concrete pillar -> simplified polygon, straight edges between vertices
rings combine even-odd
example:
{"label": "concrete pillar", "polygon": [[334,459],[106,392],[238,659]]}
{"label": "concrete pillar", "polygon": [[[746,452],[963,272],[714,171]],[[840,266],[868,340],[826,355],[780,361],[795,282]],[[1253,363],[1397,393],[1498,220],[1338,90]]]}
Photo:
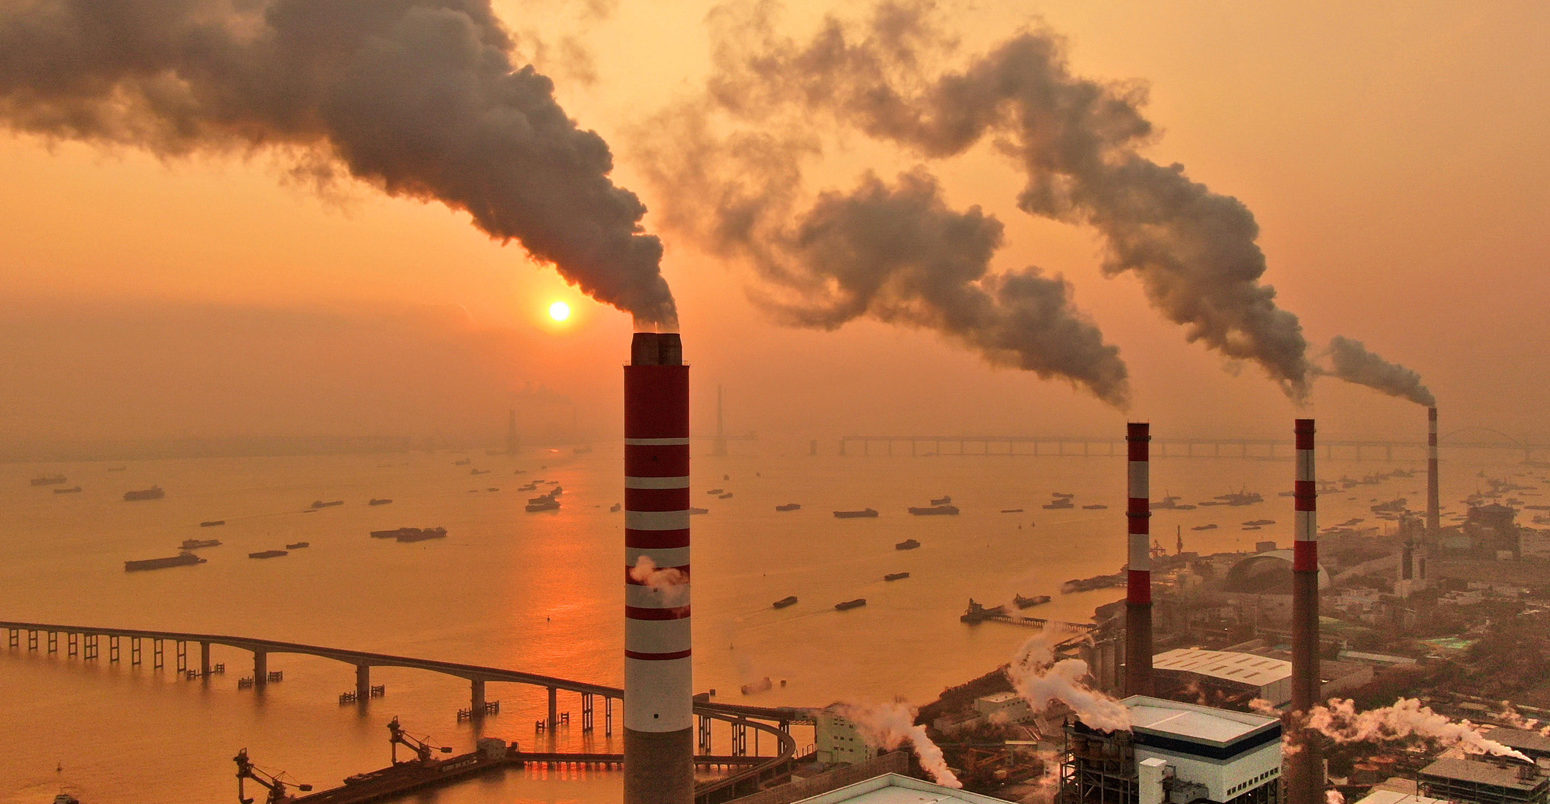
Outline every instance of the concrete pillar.
{"label": "concrete pillar", "polygon": [[547,727],[552,730],[558,724],[557,697],[557,688],[550,686],[547,690],[548,706]]}
{"label": "concrete pillar", "polygon": [[207,678],[210,674],[211,669],[210,654],[210,644],[207,640],[200,643],[201,648],[200,673],[202,678]]}
{"label": "concrete pillar", "polygon": [[267,665],[267,652],[261,649],[254,649],[253,653],[254,671],[253,675],[255,687],[266,685],[268,672]]}
{"label": "concrete pillar", "polygon": [[364,664],[358,664],[355,669],[356,673],[356,688],[357,700],[363,703],[369,699],[370,695],[370,665]]}
{"label": "concrete pillar", "polygon": [[470,713],[475,720],[483,718],[486,701],[485,679],[473,679],[471,682],[471,700]]}

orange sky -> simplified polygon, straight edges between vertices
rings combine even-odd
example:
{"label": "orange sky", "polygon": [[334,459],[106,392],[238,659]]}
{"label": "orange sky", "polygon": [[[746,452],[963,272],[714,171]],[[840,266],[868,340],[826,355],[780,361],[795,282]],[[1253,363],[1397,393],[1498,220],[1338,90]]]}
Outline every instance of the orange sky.
{"label": "orange sky", "polygon": [[[544,388],[547,422],[572,404],[584,429],[617,432],[619,380],[630,327],[627,316],[585,299],[553,274],[469,227],[466,215],[346,184],[325,197],[285,177],[285,162],[271,153],[163,162],[144,154],[0,133],[0,348],[7,356],[0,396],[6,443],[233,434],[502,433],[504,408]],[[1069,44],[1075,74],[1150,84],[1149,117],[1163,133],[1145,152],[1253,209],[1279,303],[1299,316],[1311,345],[1342,333],[1419,372],[1441,401],[1445,432],[1469,424],[1550,438],[1540,412],[1550,404],[1544,311],[1550,201],[1550,55],[1539,40],[1550,27],[1550,7],[1537,3],[1061,3],[1033,7]],[[931,334],[862,321],[829,333],[778,328],[743,297],[747,267],[716,262],[668,234],[664,269],[678,299],[701,425],[710,425],[716,383],[725,383],[732,427],[808,438],[866,431],[965,433],[1118,432],[1124,415],[1063,384],[989,366]],[[1030,218],[1012,205],[1022,178],[986,149],[938,167],[954,205],[980,204],[1005,222],[1008,245],[994,265],[1004,270],[1035,263],[1072,281],[1077,305],[1093,317],[1130,366],[1137,419],[1151,419],[1156,433],[1287,433],[1297,409],[1252,365],[1233,371],[1147,307],[1134,277],[1102,278],[1092,231]],[[707,64],[704,5],[619,2],[606,20],[497,0],[501,15],[516,32],[542,31],[545,59],[567,112],[611,142],[616,181],[656,203],[633,163],[629,127],[702,82]],[[1415,405],[1322,380],[1310,409],[1324,433],[1420,436],[1425,416]],[[1028,4],[988,3],[953,14],[974,51],[1026,18]],[[912,161],[868,145],[845,155],[831,185],[848,187],[867,165],[890,173]],[[592,53],[597,81],[583,82],[555,45],[572,35]],[[550,301],[566,299],[577,312],[565,328],[544,320]],[[817,10],[790,12],[793,30],[813,24]]]}

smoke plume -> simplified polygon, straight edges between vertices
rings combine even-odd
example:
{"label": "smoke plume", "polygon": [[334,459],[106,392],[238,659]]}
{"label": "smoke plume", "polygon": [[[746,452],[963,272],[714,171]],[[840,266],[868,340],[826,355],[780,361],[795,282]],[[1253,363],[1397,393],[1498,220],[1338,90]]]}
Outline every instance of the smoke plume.
{"label": "smoke plume", "polygon": [[938,785],[960,789],[962,785],[948,766],[941,750],[928,736],[924,726],[914,723],[917,709],[902,702],[895,702],[890,704],[867,706],[848,704],[839,705],[834,711],[857,725],[872,743],[891,750],[909,741],[922,767]]}
{"label": "smoke plume", "polygon": [[1483,737],[1478,727],[1466,720],[1455,722],[1425,706],[1417,699],[1400,698],[1391,706],[1359,711],[1351,699],[1332,698],[1327,705],[1313,706],[1304,723],[1305,728],[1321,733],[1337,743],[1398,741],[1419,738],[1461,748],[1467,753],[1505,757],[1532,762],[1527,756],[1501,743]]}
{"label": "smoke plume", "polygon": [[1334,336],[1327,350],[1332,362],[1332,368],[1328,373],[1346,381],[1378,390],[1389,395],[1409,400],[1423,406],[1432,407],[1436,405],[1435,397],[1421,382],[1420,375],[1415,371],[1390,362],[1367,350],[1362,342],[1341,336]]}
{"label": "smoke plume", "polygon": [[1141,110],[1147,97],[1143,86],[1102,82],[1071,75],[1062,39],[1044,29],[1019,32],[957,71],[935,67],[956,50],[956,43],[941,28],[928,1],[880,3],[859,30],[830,17],[810,41],[801,43],[776,33],[771,3],[741,4],[721,8],[711,15],[715,45],[709,105],[730,117],[764,131],[782,125],[798,132],[811,131],[815,117],[827,117],[878,140],[892,142],[930,160],[959,156],[986,139],[1023,169],[1024,185],[1017,199],[1020,208],[1035,216],[1090,225],[1102,235],[1105,246],[1103,269],[1110,276],[1128,272],[1138,276],[1152,305],[1168,319],[1185,327],[1186,336],[1231,358],[1255,361],[1294,398],[1305,394],[1309,368],[1299,319],[1274,305],[1275,289],[1259,282],[1266,268],[1254,216],[1241,202],[1189,179],[1182,165],[1153,163],[1137,152],[1154,135]]}
{"label": "smoke plume", "polygon": [[1008,666],[1007,674],[1018,694],[1027,701],[1035,712],[1042,712],[1048,709],[1052,701],[1058,700],[1069,706],[1081,721],[1092,728],[1104,731],[1129,730],[1130,724],[1129,710],[1120,702],[1086,685],[1082,680],[1088,673],[1087,662],[1073,657],[1055,661],[1052,638],[1042,632],[1024,642]]}
{"label": "smoke plume", "polygon": [[990,364],[1033,372],[1042,378],[1063,378],[1119,408],[1129,404],[1128,372],[1115,346],[1105,343],[1100,329],[1073,306],[1069,282],[1036,269],[992,273],[991,261],[1003,242],[1002,222],[974,207],[960,211],[949,207],[935,178],[923,169],[906,172],[890,183],[867,173],[853,190],[824,192],[805,207],[800,202],[802,143],[762,134],[711,142],[692,114],[664,117],[651,127],[655,137],[645,145],[649,175],[664,190],[667,225],[696,237],[718,255],[751,262],[761,282],[750,289],[750,298],[786,325],[834,330],[860,317],[933,331],[979,354]]}
{"label": "smoke plume", "polygon": [[687,591],[688,575],[676,567],[659,568],[649,556],[642,555],[637,559],[637,563],[629,569],[629,577],[636,582],[645,586],[657,593],[667,605],[679,605],[683,603]]}
{"label": "smoke plume", "polygon": [[211,152],[275,149],[296,160],[298,172],[326,181],[340,170],[391,195],[438,202],[468,213],[477,227],[501,242],[516,240],[537,260],[554,264],[564,277],[594,298],[631,312],[642,325],[675,326],[675,306],[659,268],[662,244],[639,228],[645,209],[635,195],[611,183],[612,153],[597,133],[580,129],[556,102],[550,79],[510,60],[513,42],[486,0],[241,0],[181,0],[131,3],[82,0],[25,0],[0,6],[0,126],[53,138],[141,148],[167,159]]}

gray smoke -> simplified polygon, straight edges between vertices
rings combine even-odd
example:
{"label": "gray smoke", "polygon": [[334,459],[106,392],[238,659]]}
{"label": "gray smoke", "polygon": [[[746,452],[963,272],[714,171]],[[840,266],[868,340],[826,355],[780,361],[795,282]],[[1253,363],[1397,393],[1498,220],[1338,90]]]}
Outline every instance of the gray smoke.
{"label": "gray smoke", "polygon": [[1400,397],[1424,406],[1432,407],[1436,405],[1436,398],[1421,382],[1420,375],[1415,371],[1390,362],[1367,350],[1362,342],[1341,336],[1336,336],[1331,341],[1327,351],[1331,359],[1332,369],[1327,373],[1352,383],[1370,387],[1392,396]]}
{"label": "gray smoke", "polygon": [[950,209],[935,178],[922,169],[906,172],[890,183],[868,173],[853,190],[824,192],[805,205],[801,196],[804,157],[815,154],[816,146],[799,134],[743,133],[720,139],[710,135],[704,108],[689,106],[661,116],[645,129],[642,164],[663,193],[666,225],[694,236],[720,256],[750,261],[762,282],[750,288],[750,297],[783,324],[832,330],[861,317],[930,330],[972,350],[992,364],[1067,380],[1119,408],[1129,404],[1127,370],[1115,346],[1105,343],[1098,327],[1072,305],[1070,285],[1060,276],[1045,276],[1037,267],[995,274],[990,263],[1003,241],[1003,224],[978,208]]}
{"label": "gray smoke", "polygon": [[662,244],[639,228],[645,209],[636,196],[610,182],[610,149],[596,133],[579,129],[555,100],[550,79],[511,61],[512,39],[484,0],[14,0],[0,7],[0,125],[45,136],[143,148],[166,158],[226,150],[280,149],[311,174],[328,177],[339,168],[391,195],[436,201],[470,214],[476,226],[498,241],[517,240],[537,260],[549,262],[592,297],[631,312],[641,324],[675,326],[675,305],[659,269]]}
{"label": "gray smoke", "polygon": [[717,107],[749,123],[766,124],[783,114],[810,128],[815,114],[829,116],[876,139],[895,142],[933,160],[958,155],[986,139],[1021,166],[1026,180],[1017,202],[1028,214],[1093,225],[1105,239],[1104,269],[1110,276],[1129,271],[1139,276],[1150,302],[1167,318],[1185,327],[1187,335],[1231,358],[1256,361],[1289,394],[1300,399],[1306,392],[1309,368],[1301,326],[1294,315],[1275,306],[1273,288],[1259,281],[1266,268],[1253,215],[1238,199],[1217,194],[1187,177],[1181,164],[1159,165],[1137,153],[1154,131],[1141,112],[1145,89],[1075,77],[1069,72],[1062,40],[1045,30],[1020,32],[957,72],[931,68],[956,48],[932,17],[929,2],[883,2],[859,32],[831,18],[811,41],[802,44],[775,34],[770,4],[723,7],[711,16],[717,43],[709,95]]}

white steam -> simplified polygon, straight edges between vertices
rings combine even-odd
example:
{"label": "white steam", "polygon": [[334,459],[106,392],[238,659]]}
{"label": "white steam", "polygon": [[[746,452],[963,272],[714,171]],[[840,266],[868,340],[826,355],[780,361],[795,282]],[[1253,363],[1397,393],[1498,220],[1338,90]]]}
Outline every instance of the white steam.
{"label": "white steam", "polygon": [[1304,727],[1319,732],[1337,743],[1402,741],[1413,738],[1422,738],[1446,745],[1459,747],[1467,753],[1505,757],[1532,762],[1526,755],[1501,743],[1485,738],[1478,727],[1467,720],[1455,722],[1425,706],[1418,699],[1402,698],[1391,706],[1359,711],[1351,699],[1334,698],[1326,705],[1315,705],[1305,720]]}
{"label": "white steam", "polygon": [[660,596],[663,603],[670,606],[679,606],[685,604],[688,591],[688,574],[675,567],[658,567],[650,557],[642,555],[629,571],[630,578],[654,591]]}
{"label": "white steam", "polygon": [[947,765],[942,751],[928,736],[924,726],[914,722],[918,710],[902,701],[889,704],[866,706],[844,703],[832,710],[854,723],[872,743],[891,750],[908,741],[923,768],[937,784],[953,788],[961,788],[962,784]]}
{"label": "white steam", "polygon": [[1041,632],[1023,644],[1006,670],[1016,692],[1027,701],[1035,712],[1047,711],[1052,701],[1058,700],[1069,706],[1081,721],[1092,728],[1104,731],[1122,731],[1131,728],[1129,710],[1119,701],[1086,685],[1082,679],[1088,675],[1088,664],[1081,659],[1070,658],[1054,661],[1053,638]]}

